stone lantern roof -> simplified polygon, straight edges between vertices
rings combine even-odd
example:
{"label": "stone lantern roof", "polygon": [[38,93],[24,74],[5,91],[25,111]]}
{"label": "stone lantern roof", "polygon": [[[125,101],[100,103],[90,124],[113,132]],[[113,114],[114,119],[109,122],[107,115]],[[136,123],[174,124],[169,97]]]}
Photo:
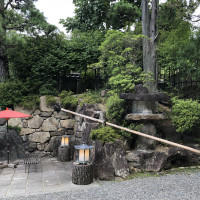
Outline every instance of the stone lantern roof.
{"label": "stone lantern roof", "polygon": [[138,85],[136,86],[135,87],[135,92],[133,93],[122,93],[120,94],[120,98],[123,99],[137,101],[162,101],[166,102],[169,101],[170,98],[169,97],[167,94],[161,92],[149,94],[149,93],[148,89],[142,86],[143,85]]}
{"label": "stone lantern roof", "polygon": [[170,99],[168,95],[164,93],[160,92],[150,94],[147,88],[146,88],[141,85],[137,85],[136,87],[135,85],[135,89],[134,93],[121,93],[120,96],[121,99],[124,99],[132,101],[132,105],[131,110],[132,108],[132,113],[126,115],[126,120],[132,120],[136,121],[141,120],[161,120],[165,118],[163,114],[156,114],[154,113],[155,107],[155,101],[161,101],[166,102]]}

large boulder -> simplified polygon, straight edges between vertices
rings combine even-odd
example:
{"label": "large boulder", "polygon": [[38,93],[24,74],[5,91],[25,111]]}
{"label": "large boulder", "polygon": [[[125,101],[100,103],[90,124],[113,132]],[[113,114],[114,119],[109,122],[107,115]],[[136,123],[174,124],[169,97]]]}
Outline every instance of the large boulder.
{"label": "large boulder", "polygon": [[116,149],[113,156],[113,166],[115,173],[116,176],[122,177],[124,178],[129,175],[130,171],[128,165],[125,154],[125,151],[121,148],[116,148]]}
{"label": "large boulder", "polygon": [[73,129],[74,128],[75,120],[71,119],[67,119],[65,120],[61,120],[60,123],[61,127],[64,128],[69,129]]}
{"label": "large boulder", "polygon": [[37,143],[35,142],[28,141],[23,144],[23,145],[26,151],[30,152],[34,152],[37,148]]}
{"label": "large boulder", "polygon": [[39,143],[44,143],[48,141],[50,137],[50,136],[49,132],[36,132],[32,134],[29,136],[29,141]]}
{"label": "large boulder", "polygon": [[35,109],[36,108],[29,109],[18,106],[15,106],[14,110],[18,112],[21,112],[26,114],[31,115],[34,113]]}
{"label": "large boulder", "polygon": [[54,110],[53,106],[48,106],[46,102],[46,97],[45,96],[41,96],[40,99],[40,110],[43,112],[47,112],[45,111],[49,112],[47,111],[53,112]]}
{"label": "large boulder", "polygon": [[200,160],[200,156],[197,156],[195,160],[197,162],[193,162],[194,160],[191,156],[191,153],[188,153],[186,150],[175,147],[171,147],[166,151],[162,152],[149,150],[136,150],[129,152],[126,156],[130,169],[136,168],[148,171],[156,171],[154,172],[160,171],[163,169],[168,169],[176,167],[187,166],[194,164],[198,164],[198,160],[199,162]]}
{"label": "large boulder", "polygon": [[[155,149],[156,145],[156,141],[145,137],[139,136],[138,135],[138,140],[137,138],[136,143],[137,149],[146,150],[151,150]],[[143,133],[153,136],[156,136],[157,130],[156,132],[156,128],[154,124],[149,122],[150,123],[145,123],[141,129],[140,131]]]}
{"label": "large boulder", "polygon": [[65,120],[70,118],[67,112],[62,111],[58,112],[54,111],[53,113],[53,117],[57,118],[58,119]]}
{"label": "large boulder", "polygon": [[87,142],[85,143],[89,142],[90,138],[90,136],[91,130],[96,129],[100,126],[99,125],[98,123],[92,123],[86,122],[86,125],[82,132],[82,138],[83,142]]}
{"label": "large boulder", "polygon": [[31,134],[35,132],[35,129],[25,128],[21,128],[20,135],[27,135]]}
{"label": "large boulder", "polygon": [[176,147],[172,147],[170,148],[169,148],[168,152],[168,156],[166,166],[165,164],[165,169],[168,169],[173,167],[177,167],[186,166],[190,165],[189,160],[189,156],[190,154],[186,150]]}
{"label": "large boulder", "polygon": [[163,152],[159,152],[143,150],[135,150],[137,151],[132,151],[127,154],[126,157],[129,164],[130,168],[137,168],[148,171],[161,171],[166,163],[167,161],[167,155]]}
{"label": "large boulder", "polygon": [[111,151],[112,147],[111,145],[106,145],[106,147],[103,146],[101,142],[97,141],[95,142],[94,157],[94,177],[95,179],[106,180],[114,180],[114,169],[112,165],[112,160],[111,158],[113,153],[115,153]]}
{"label": "large boulder", "polygon": [[58,156],[58,148],[61,144],[61,137],[59,136],[53,136],[50,141],[48,145],[44,148],[44,151],[48,152],[52,152],[50,153],[54,156]]}
{"label": "large boulder", "polygon": [[10,118],[9,121],[9,125],[14,127],[15,126],[22,127],[22,118]]}
{"label": "large boulder", "polygon": [[25,157],[24,156],[24,154],[25,150],[23,145],[23,141],[21,137],[19,135],[15,130],[9,130],[9,133],[7,135],[8,141],[6,138],[6,133],[4,133],[0,134],[0,160],[7,160],[7,140],[9,144],[9,156],[11,161]]}
{"label": "large boulder", "polygon": [[114,143],[107,143],[103,145],[102,144],[101,142],[97,141],[95,144],[94,161],[93,159],[94,165],[94,176],[96,179],[105,180],[114,180],[115,176],[123,177],[123,178],[127,176],[129,173],[129,168],[126,159],[124,150],[121,148],[118,142]]}
{"label": "large boulder", "polygon": [[48,132],[49,130],[49,132],[52,131],[57,131],[59,123],[58,120],[52,117],[51,117],[49,118],[48,118],[43,122],[42,127],[42,131]]}
{"label": "large boulder", "polygon": [[32,116],[34,117],[29,120],[28,121],[28,126],[29,128],[38,129],[40,128],[43,122],[43,118],[37,115],[36,116]]}

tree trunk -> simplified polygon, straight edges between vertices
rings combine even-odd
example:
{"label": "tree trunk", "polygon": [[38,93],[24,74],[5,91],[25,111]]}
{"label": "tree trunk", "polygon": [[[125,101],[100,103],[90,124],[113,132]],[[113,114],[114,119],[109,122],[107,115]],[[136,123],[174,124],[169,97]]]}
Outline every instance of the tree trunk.
{"label": "tree trunk", "polygon": [[62,162],[70,161],[70,148],[68,147],[58,147],[58,159]]}
{"label": "tree trunk", "polygon": [[158,10],[159,0],[152,0],[151,15],[152,16],[150,16],[148,4],[149,0],[142,0],[142,33],[145,37],[146,36],[143,40],[143,68],[146,73],[151,73],[154,80],[153,82],[145,82],[148,86],[149,92],[152,93],[157,91],[157,76],[158,78],[157,71],[156,50],[156,36],[158,31],[157,24],[158,14]]}
{"label": "tree trunk", "polygon": [[4,0],[0,0],[0,23],[1,21],[0,26],[0,83],[5,80],[6,80],[7,76],[8,69],[7,66],[7,57],[5,53],[5,46],[4,42],[5,44],[6,32],[5,23],[4,4]]}
{"label": "tree trunk", "polygon": [[72,183],[79,185],[87,185],[92,183],[93,181],[93,166],[92,164],[82,165],[81,164],[73,163],[72,178]]}

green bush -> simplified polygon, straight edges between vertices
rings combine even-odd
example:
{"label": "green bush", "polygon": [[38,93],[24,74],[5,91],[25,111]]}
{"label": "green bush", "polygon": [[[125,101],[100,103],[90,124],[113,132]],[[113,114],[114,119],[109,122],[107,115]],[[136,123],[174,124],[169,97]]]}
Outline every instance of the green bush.
{"label": "green bush", "polygon": [[62,107],[71,109],[75,109],[78,104],[78,100],[77,95],[76,97],[72,91],[62,91],[59,95],[59,96],[61,99],[61,101]]}
{"label": "green bush", "polygon": [[[124,124],[122,126],[132,130],[139,131],[140,131],[142,127],[144,124],[140,124],[130,123],[128,125],[127,121],[124,120]],[[136,135],[129,132],[122,130],[120,130],[122,136],[128,139],[133,139],[135,136]]]}
{"label": "green bush", "polygon": [[122,138],[117,131],[117,130],[114,129],[110,127],[105,126],[107,127],[102,127],[98,129],[94,130],[91,131],[90,138],[93,140],[98,140],[102,142],[104,144],[108,142],[113,142],[117,139],[118,139]]}
{"label": "green bush", "polygon": [[20,101],[19,106],[23,106],[22,107],[30,109],[34,107],[39,107],[39,105],[40,101],[39,96],[35,95],[27,95],[29,96],[22,97]]}
{"label": "green bush", "polygon": [[54,96],[50,95],[46,95],[46,103],[51,106],[52,106],[57,102],[57,98]]}
{"label": "green bush", "polygon": [[106,115],[107,119],[113,122],[114,123],[118,123],[122,122],[124,113],[125,113],[125,100],[118,98],[120,97],[116,94],[112,95],[114,96],[110,96],[107,100],[106,105]]}
{"label": "green bush", "polygon": [[179,132],[183,133],[186,132],[191,132],[196,127],[200,124],[200,106],[199,102],[191,99],[183,100],[178,99],[174,98],[172,101],[174,105],[172,107],[172,123],[176,128],[178,133]]}
{"label": "green bush", "polygon": [[102,103],[102,97],[101,97],[99,92],[92,91],[92,92],[90,91],[88,92],[86,92],[80,95],[79,96],[80,100],[81,98],[81,104],[80,102],[81,107],[84,103],[91,104],[95,104]]}
{"label": "green bush", "polygon": [[28,87],[23,83],[20,81],[17,80],[13,81],[9,81],[0,84],[0,106],[8,107],[11,106],[19,104],[24,96],[28,96],[27,95],[29,91]]}

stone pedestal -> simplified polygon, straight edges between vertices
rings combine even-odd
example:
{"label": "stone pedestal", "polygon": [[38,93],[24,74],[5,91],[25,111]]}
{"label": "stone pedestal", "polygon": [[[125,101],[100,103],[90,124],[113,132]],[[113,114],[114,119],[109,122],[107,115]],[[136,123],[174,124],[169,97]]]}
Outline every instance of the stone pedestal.
{"label": "stone pedestal", "polygon": [[68,147],[58,147],[58,159],[63,162],[68,161],[70,161],[70,148]]}
{"label": "stone pedestal", "polygon": [[73,163],[72,178],[72,183],[79,185],[87,185],[92,183],[93,181],[93,165],[91,164],[87,164],[85,165],[73,162],[75,163]]}

